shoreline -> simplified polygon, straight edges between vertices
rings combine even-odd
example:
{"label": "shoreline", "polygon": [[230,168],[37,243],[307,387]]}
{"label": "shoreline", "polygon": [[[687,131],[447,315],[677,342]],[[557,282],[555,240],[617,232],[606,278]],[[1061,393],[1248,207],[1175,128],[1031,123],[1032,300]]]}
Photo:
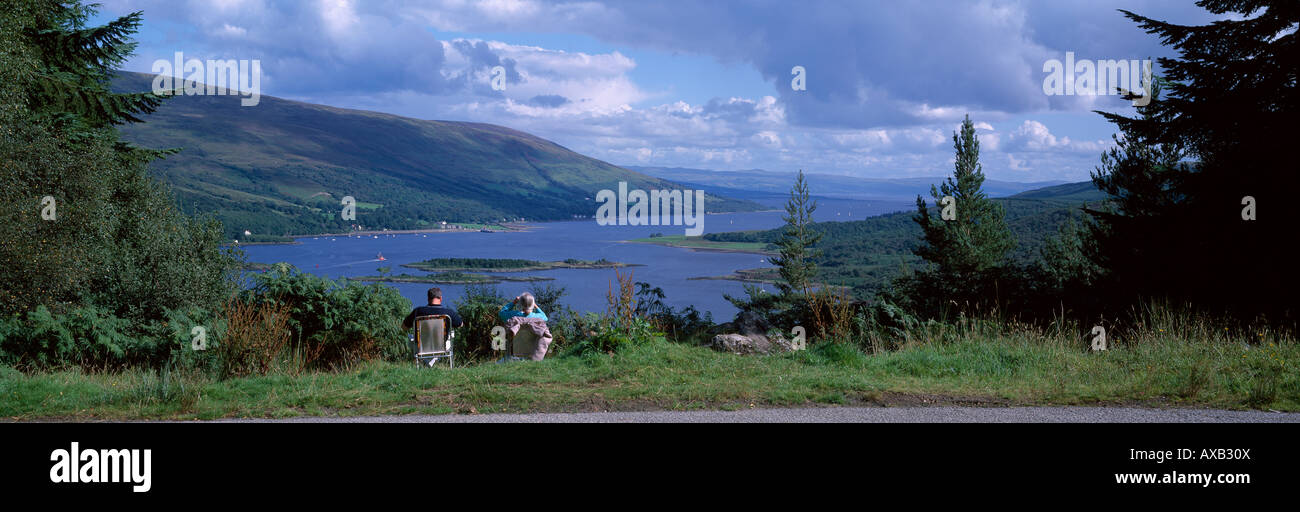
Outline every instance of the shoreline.
{"label": "shoreline", "polygon": [[770,252],[768,251],[726,248],[694,247],[667,243],[633,240],[624,240],[617,243],[645,244],[665,247],[683,249],[694,251],[705,252],[736,253],[754,254],[768,256],[779,254],[774,251]]}
{"label": "shoreline", "polygon": [[249,246],[272,245],[301,245],[301,242],[296,241],[276,242],[249,242],[239,243],[233,242],[221,244],[221,247],[244,247]]}
{"label": "shoreline", "polygon": [[[424,234],[470,232],[480,232],[474,229],[460,229],[423,228],[419,229],[387,230],[368,230],[343,233],[330,233],[291,235],[286,236],[294,239],[324,237],[370,236],[389,234]],[[533,224],[541,224],[565,222],[574,222],[594,219],[557,219],[520,222],[504,222],[496,224],[507,229],[502,230],[494,230],[490,232],[518,232],[534,230],[539,227]],[[751,213],[769,213],[783,211],[779,209],[764,210],[725,212],[705,212],[705,215],[713,215]],[[299,242],[249,242],[238,245],[280,245],[291,244]]]}
{"label": "shoreline", "polygon": [[595,270],[621,268],[645,266],[645,264],[625,263],[613,263],[606,265],[566,265],[564,264],[555,266],[535,267],[504,268],[498,269],[486,269],[469,267],[451,268],[435,268],[433,269],[416,266],[419,262],[399,265],[402,267],[414,269],[427,272],[453,272],[503,273],[526,272],[532,272],[567,269],[588,270]]}
{"label": "shoreline", "polygon": [[429,279],[422,276],[411,276],[404,278],[400,276],[389,277],[369,276],[345,278],[352,281],[369,282],[398,283],[431,284],[468,285],[477,284],[500,284],[506,282],[530,282],[553,281],[554,277],[531,276],[519,277],[512,277],[508,276],[498,277],[481,276],[484,280]]}
{"label": "shoreline", "polygon": [[[289,237],[294,239],[328,237],[342,237],[414,234],[473,233],[481,233],[476,229],[453,229],[427,228],[425,229],[397,230],[373,230],[357,231],[346,233],[333,233],[302,235],[292,235]],[[508,229],[502,230],[489,230],[493,233],[503,233],[529,231],[536,228],[534,227],[515,223],[499,224]],[[284,242],[288,244],[297,242]]]}
{"label": "shoreline", "polygon": [[[391,235],[414,234],[438,234],[449,233],[482,232],[476,229],[460,229],[423,228],[419,229],[387,230],[368,230],[343,233],[330,233],[286,235],[294,241],[274,242],[248,242],[238,243],[226,242],[222,246],[284,245],[302,244],[297,240],[305,238]],[[593,219],[558,219],[521,222],[505,222],[496,224],[505,228],[501,230],[489,230],[493,233],[500,233],[523,232],[538,229],[540,224],[567,222],[573,222]],[[783,211],[779,209],[765,210],[722,212],[705,212],[705,215],[714,215],[752,213],[769,213]],[[756,252],[751,251],[722,249],[698,249],[702,250],[713,250],[723,252]],[[755,254],[765,254],[760,251]]]}

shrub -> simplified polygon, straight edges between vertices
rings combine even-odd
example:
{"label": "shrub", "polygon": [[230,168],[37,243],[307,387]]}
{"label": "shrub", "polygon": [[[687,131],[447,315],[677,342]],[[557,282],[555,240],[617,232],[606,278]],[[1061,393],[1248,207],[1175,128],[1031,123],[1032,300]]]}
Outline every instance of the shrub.
{"label": "shrub", "polygon": [[650,322],[657,330],[663,331],[672,341],[699,344],[711,336],[714,326],[711,312],[702,314],[692,305],[678,311],[664,303],[666,296],[662,289],[643,282],[635,283],[637,290],[635,296],[636,314]]}
{"label": "shrub", "polygon": [[15,315],[0,321],[0,361],[20,369],[31,370],[73,366],[89,369],[119,369],[131,366],[145,366],[159,368],[172,362],[195,367],[203,365],[211,358],[200,354],[187,354],[193,326],[212,326],[213,320],[205,310],[196,308],[184,310],[165,310],[161,320],[142,323],[115,315],[104,308],[89,306],[78,307],[65,314],[55,313],[43,305],[23,315]]}
{"label": "shrub", "polygon": [[293,333],[288,347],[296,353],[310,357],[310,367],[328,369],[345,368],[359,361],[380,357],[396,360],[408,356],[406,339],[400,324],[407,311],[407,302],[395,289],[378,284],[363,285],[342,280],[334,281],[300,272],[291,265],[277,262],[269,272],[253,276],[254,287],[243,292],[239,300],[252,304],[275,304],[285,306],[288,316],[285,323]]}
{"label": "shrub", "polygon": [[491,346],[492,337],[491,332],[494,327],[500,324],[498,314],[503,305],[509,301],[495,285],[468,285],[461,300],[455,303],[455,307],[465,324],[462,328],[456,330],[455,347],[458,360],[462,360],[468,363],[494,359],[495,353]]}
{"label": "shrub", "polygon": [[224,332],[215,349],[221,361],[220,374],[222,378],[239,377],[255,374],[262,375],[269,373],[283,355],[292,334],[288,326],[289,315],[287,306],[268,303],[256,304],[231,300],[223,312]]}
{"label": "shrub", "polygon": [[640,317],[634,317],[625,323],[620,317],[599,316],[591,312],[581,320],[580,325],[588,328],[580,330],[580,335],[565,353],[566,356],[582,356],[596,354],[612,354],[630,347],[644,344],[663,337],[663,333],[656,330],[652,324]]}

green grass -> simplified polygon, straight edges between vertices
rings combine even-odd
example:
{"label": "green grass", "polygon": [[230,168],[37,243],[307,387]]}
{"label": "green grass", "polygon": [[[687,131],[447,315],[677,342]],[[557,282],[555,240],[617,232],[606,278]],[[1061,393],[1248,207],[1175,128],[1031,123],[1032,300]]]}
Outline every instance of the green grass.
{"label": "green grass", "polygon": [[1104,405],[1177,406],[1300,410],[1300,348],[1290,339],[1280,344],[1177,340],[1169,336],[1124,344],[1105,352],[1089,353],[1082,344],[1011,334],[988,338],[974,334],[943,342],[911,342],[902,350],[869,355],[847,344],[819,343],[806,351],[766,357],[743,357],[658,340],[611,356],[556,357],[543,362],[428,369],[406,363],[370,362],[345,372],[263,376],[219,381],[197,373],[172,375],[166,388],[152,372],[86,373],[76,370],[28,375],[0,366],[0,416],[15,419],[208,419],[226,417],[282,417],[302,415],[360,415],[669,409],[676,410],[818,405]]}

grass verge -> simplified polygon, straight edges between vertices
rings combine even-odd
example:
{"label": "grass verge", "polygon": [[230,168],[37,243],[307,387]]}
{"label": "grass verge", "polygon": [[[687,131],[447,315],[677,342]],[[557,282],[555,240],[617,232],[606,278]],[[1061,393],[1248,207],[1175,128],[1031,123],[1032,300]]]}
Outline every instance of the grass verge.
{"label": "grass verge", "polygon": [[555,358],[543,362],[428,369],[400,363],[370,362],[345,372],[278,375],[219,380],[200,374],[172,374],[161,380],[153,372],[84,373],[77,370],[29,374],[0,366],[0,417],[18,420],[212,419],[226,417],[285,417],[301,415],[359,415],[644,410],[726,409],[813,405],[1119,405],[1251,408],[1300,411],[1300,375],[1294,371],[1300,352],[1295,342],[1253,344],[1172,340],[1151,340],[1090,354],[1081,345],[1055,343],[1029,337],[1004,336],[918,344],[870,356],[847,344],[823,343],[801,352],[764,357],[743,357],[660,341],[613,354]]}

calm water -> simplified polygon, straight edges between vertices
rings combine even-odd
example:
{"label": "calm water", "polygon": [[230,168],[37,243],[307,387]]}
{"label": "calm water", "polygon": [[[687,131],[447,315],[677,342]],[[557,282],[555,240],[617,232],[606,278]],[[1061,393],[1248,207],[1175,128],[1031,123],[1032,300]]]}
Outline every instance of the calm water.
{"label": "calm water", "polygon": [[[743,296],[742,282],[717,280],[691,280],[687,278],[726,275],[738,269],[771,267],[764,256],[756,254],[711,252],[621,242],[655,233],[682,234],[683,226],[600,226],[593,220],[531,224],[528,231],[505,233],[466,232],[392,235],[359,238],[339,237],[302,238],[299,245],[266,245],[245,247],[249,262],[287,262],[304,271],[331,278],[377,275],[377,268],[391,265],[393,274],[423,275],[422,271],[399,266],[436,257],[513,258],[552,261],[567,259],[595,260],[603,258],[615,262],[645,265],[631,268],[636,281],[648,282],[665,290],[667,304],[679,309],[690,305],[713,314],[716,321],[729,321],[737,311],[722,295]],[[562,303],[581,311],[602,311],[606,305],[605,295],[614,276],[614,269],[563,269],[502,275],[554,276],[554,282],[504,282],[497,285],[503,294],[510,297],[536,286],[549,284],[568,288]],[[906,208],[906,202],[823,200],[815,216],[819,221],[858,220],[868,216]],[[706,233],[774,228],[782,224],[782,212],[707,214],[704,224]],[[446,301],[453,304],[463,296],[464,285],[383,283],[393,287],[414,304],[424,304],[427,287],[441,287]],[[381,252],[387,261],[375,260]]]}

